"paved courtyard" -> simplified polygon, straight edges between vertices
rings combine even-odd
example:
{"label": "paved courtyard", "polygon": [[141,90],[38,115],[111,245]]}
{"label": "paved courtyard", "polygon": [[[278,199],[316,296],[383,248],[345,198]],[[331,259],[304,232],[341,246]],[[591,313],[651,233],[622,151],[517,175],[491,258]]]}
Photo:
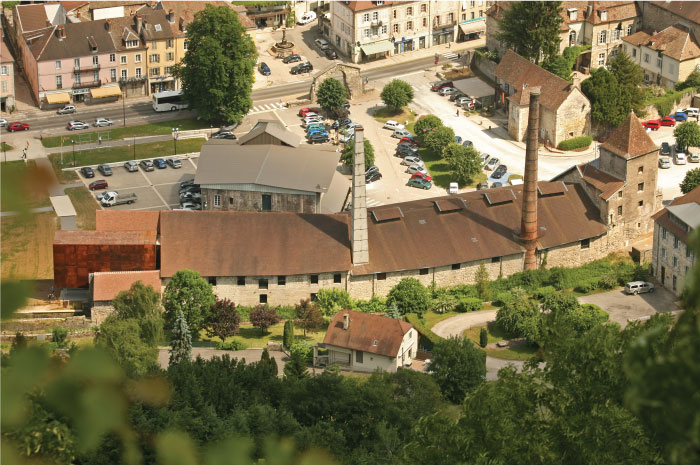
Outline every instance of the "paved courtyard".
{"label": "paved courtyard", "polygon": [[667,313],[680,309],[675,303],[676,298],[674,294],[663,288],[656,287],[654,293],[645,293],[634,296],[625,294],[623,289],[619,289],[608,292],[590,295],[578,298],[580,303],[591,303],[599,306],[610,314],[610,320],[618,323],[624,328],[628,322],[651,316],[657,313]]}

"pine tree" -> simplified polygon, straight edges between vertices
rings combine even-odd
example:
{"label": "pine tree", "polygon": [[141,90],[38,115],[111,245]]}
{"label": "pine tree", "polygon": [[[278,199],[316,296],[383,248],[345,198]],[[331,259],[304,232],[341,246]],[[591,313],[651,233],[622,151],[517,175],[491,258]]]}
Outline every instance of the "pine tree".
{"label": "pine tree", "polygon": [[487,346],[488,342],[488,334],[486,328],[482,327],[480,331],[480,345],[483,349]]}
{"label": "pine tree", "polygon": [[262,370],[265,376],[275,377],[278,373],[278,367],[275,359],[270,356],[267,348],[264,348],[261,355],[261,359],[258,363],[258,365]]}
{"label": "pine tree", "polygon": [[479,267],[476,274],[476,286],[479,298],[485,301],[490,297],[490,292],[489,288],[490,284],[490,277],[487,269],[484,262],[482,262]]}
{"label": "pine tree", "polygon": [[401,314],[399,310],[396,302],[394,301],[389,305],[387,309],[386,316],[395,319],[401,319]]}
{"label": "pine tree", "polygon": [[307,371],[306,363],[305,359],[303,355],[300,351],[292,351],[290,354],[290,358],[285,365],[284,372],[285,378],[290,379],[300,379],[307,378],[309,375]]}
{"label": "pine tree", "polygon": [[284,325],[283,338],[283,346],[288,349],[291,347],[294,342],[294,327],[292,319],[286,321]]}
{"label": "pine tree", "polygon": [[173,334],[170,345],[171,347],[169,365],[177,364],[183,361],[189,361],[191,358],[192,347],[191,340],[191,336],[187,322],[181,309],[177,315],[174,323]]}

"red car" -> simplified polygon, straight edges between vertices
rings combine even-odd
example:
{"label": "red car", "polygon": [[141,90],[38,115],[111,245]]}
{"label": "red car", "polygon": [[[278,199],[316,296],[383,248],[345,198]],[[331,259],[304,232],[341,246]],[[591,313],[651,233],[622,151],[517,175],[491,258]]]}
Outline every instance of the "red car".
{"label": "red car", "polygon": [[675,126],[676,122],[674,118],[670,116],[666,116],[668,117],[664,117],[660,122],[660,125],[663,126]]}
{"label": "red car", "polygon": [[419,144],[417,141],[411,138],[406,136],[407,137],[403,137],[399,140],[399,144],[404,143],[409,143],[414,146],[418,146]]}
{"label": "red car", "polygon": [[28,130],[29,128],[29,123],[13,122],[7,128],[8,132],[13,132],[23,130]]}
{"label": "red car", "polygon": [[105,189],[109,188],[108,187],[108,185],[107,181],[103,180],[98,180],[91,182],[88,187],[90,188],[88,189],[92,191],[94,190]]}
{"label": "red car", "polygon": [[313,112],[314,113],[320,114],[320,109],[316,108],[312,108],[304,107],[305,108],[301,108],[299,112],[299,116],[304,117],[308,114],[307,113]]}
{"label": "red car", "polygon": [[641,123],[643,127],[653,130],[658,130],[660,127],[660,121],[658,120],[649,120],[651,121],[643,122]]}
{"label": "red car", "polygon": [[422,179],[429,182],[432,182],[433,179],[432,178],[429,174],[424,174],[420,172],[415,172],[411,177],[411,179],[418,178],[418,179]]}

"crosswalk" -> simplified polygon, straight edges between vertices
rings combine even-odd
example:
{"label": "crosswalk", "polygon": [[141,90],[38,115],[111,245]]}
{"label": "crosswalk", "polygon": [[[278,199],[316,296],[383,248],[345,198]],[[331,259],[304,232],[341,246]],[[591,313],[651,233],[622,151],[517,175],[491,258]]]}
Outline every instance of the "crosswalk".
{"label": "crosswalk", "polygon": [[275,103],[263,104],[253,106],[249,112],[249,114],[259,113],[284,108],[284,104],[280,102]]}
{"label": "crosswalk", "polygon": [[447,52],[442,55],[442,56],[447,59],[454,62],[459,62],[460,60],[460,56],[457,55],[459,54],[452,52]]}

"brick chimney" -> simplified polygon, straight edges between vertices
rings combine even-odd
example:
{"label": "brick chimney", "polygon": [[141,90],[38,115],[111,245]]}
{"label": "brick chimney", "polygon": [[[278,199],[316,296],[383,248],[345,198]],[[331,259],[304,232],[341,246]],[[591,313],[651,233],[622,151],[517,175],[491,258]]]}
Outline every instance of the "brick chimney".
{"label": "brick chimney", "polygon": [[136,26],[137,34],[141,34],[142,29],[143,25],[143,19],[141,15],[136,15],[135,19],[136,23]]}
{"label": "brick chimney", "polygon": [[539,122],[539,100],[541,92],[541,87],[531,87],[529,91],[530,97],[526,144],[526,157],[523,187],[523,200],[520,239],[525,248],[524,270],[536,270],[536,249],[538,237],[538,218],[537,214],[538,186],[538,144]]}
{"label": "brick chimney", "polygon": [[174,23],[174,12],[171,8],[168,13],[168,19],[169,23]]}
{"label": "brick chimney", "polygon": [[57,38],[61,41],[65,38],[65,30],[64,25],[58,25],[56,30],[57,34]]}
{"label": "brick chimney", "polygon": [[349,314],[345,313],[343,319],[343,328],[344,330],[348,330],[349,326]]}
{"label": "brick chimney", "polygon": [[362,126],[356,126],[354,133],[354,150],[352,180],[352,198],[351,221],[351,241],[352,261],[353,265],[367,264],[369,261],[368,238],[366,195],[365,172],[364,137],[364,131]]}

